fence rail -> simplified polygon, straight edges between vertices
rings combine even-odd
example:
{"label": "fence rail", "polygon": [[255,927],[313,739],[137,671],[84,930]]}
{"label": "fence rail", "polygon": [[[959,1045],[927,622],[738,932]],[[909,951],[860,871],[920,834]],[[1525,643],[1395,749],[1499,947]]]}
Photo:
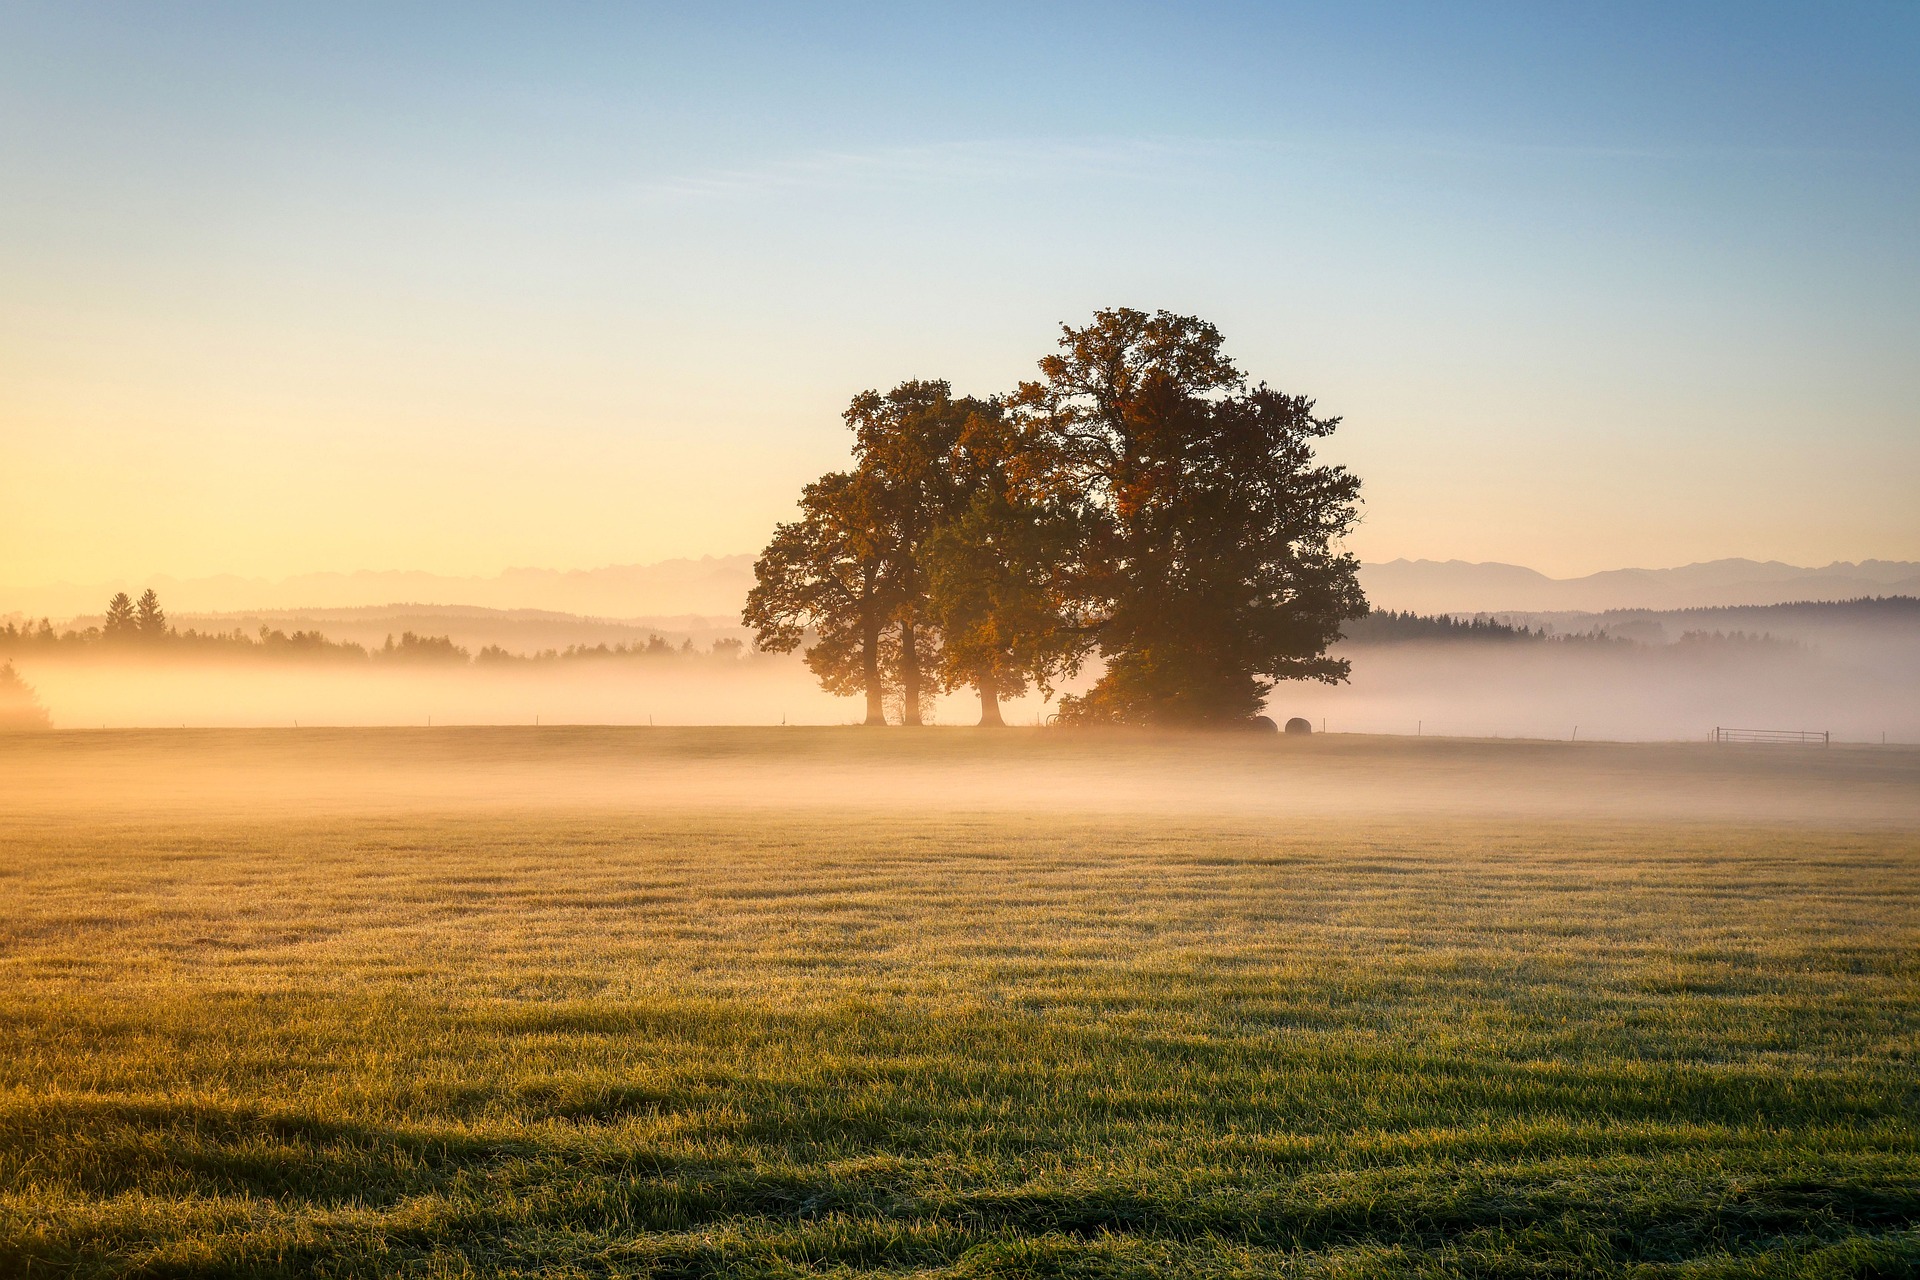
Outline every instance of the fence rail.
{"label": "fence rail", "polygon": [[1717,726],[1714,731],[1714,742],[1719,743],[1806,744],[1830,745],[1830,731],[1821,731],[1723,728]]}

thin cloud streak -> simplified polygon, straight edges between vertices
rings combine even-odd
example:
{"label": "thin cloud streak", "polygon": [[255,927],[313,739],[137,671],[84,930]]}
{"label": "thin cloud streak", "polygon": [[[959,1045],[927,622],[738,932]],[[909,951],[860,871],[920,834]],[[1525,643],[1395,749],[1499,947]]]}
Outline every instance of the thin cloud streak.
{"label": "thin cloud streak", "polygon": [[819,151],[752,166],[711,170],[639,184],[633,193],[649,203],[759,196],[783,190],[882,190],[908,186],[1014,182],[1038,179],[1146,179],[1181,161],[1217,159],[1248,152],[1274,150],[1274,144],[1245,140],[1191,139],[1043,140],[978,140],[862,151]]}
{"label": "thin cloud streak", "polygon": [[1551,144],[1440,137],[1384,139],[1354,138],[1337,144],[1247,138],[987,139],[853,151],[819,150],[751,165],[693,172],[635,184],[629,193],[642,204],[665,204],[758,197],[781,191],[878,191],[909,187],[1034,181],[1141,180],[1170,177],[1170,170],[1188,164],[1228,161],[1245,162],[1286,154],[1342,158],[1469,159],[1525,158],[1605,161],[1698,162],[1713,159],[1803,159],[1814,155],[1871,159],[1873,150],[1730,147],[1651,147],[1614,144]]}

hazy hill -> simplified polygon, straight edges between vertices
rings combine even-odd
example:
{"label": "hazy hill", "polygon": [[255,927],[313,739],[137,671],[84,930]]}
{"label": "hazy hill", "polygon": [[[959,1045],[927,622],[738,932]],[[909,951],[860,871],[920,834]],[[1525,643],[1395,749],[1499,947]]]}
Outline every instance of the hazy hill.
{"label": "hazy hill", "polygon": [[[464,606],[646,622],[678,616],[736,618],[752,579],[752,556],[743,554],[565,571],[515,567],[493,576],[460,577],[410,571],[316,573],[275,580],[226,576],[192,579],[159,578],[103,584],[0,589],[0,613],[61,618],[98,613],[112,591],[154,587],[171,614],[333,610],[395,605]],[[1621,569],[1561,580],[1509,563],[1402,559],[1363,565],[1360,579],[1375,607],[1429,613],[1525,612],[1532,613],[1765,605],[1800,600],[1838,600],[1880,595],[1920,595],[1920,563],[1888,561],[1838,562],[1819,569],[1735,558],[1666,569]]]}
{"label": "hazy hill", "polygon": [[154,588],[171,614],[208,614],[272,610],[309,611],[395,605],[468,606],[505,610],[540,610],[588,617],[646,619],[675,615],[736,617],[752,580],[752,555],[735,555],[565,571],[515,567],[493,576],[460,577],[413,571],[372,571],[305,574],[278,580],[234,576],[182,579],[166,577],[97,585],[59,585],[0,590],[0,611],[59,617],[97,613],[113,591]]}
{"label": "hazy hill", "polygon": [[545,610],[523,609],[505,610],[472,606],[390,605],[369,607],[242,611],[218,613],[177,613],[172,617],[177,627],[224,633],[237,629],[253,636],[262,626],[286,632],[317,631],[334,640],[353,641],[374,649],[387,637],[411,631],[421,635],[448,636],[455,644],[475,652],[491,644],[518,654],[582,647],[642,644],[655,634],[677,646],[690,639],[698,649],[708,649],[716,639],[748,637],[737,616],[669,615],[612,620]]}

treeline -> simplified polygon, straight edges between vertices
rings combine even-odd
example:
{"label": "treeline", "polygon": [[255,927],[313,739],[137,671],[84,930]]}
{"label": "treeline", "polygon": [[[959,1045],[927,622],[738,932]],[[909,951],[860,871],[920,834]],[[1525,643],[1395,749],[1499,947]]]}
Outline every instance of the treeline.
{"label": "treeline", "polygon": [[717,638],[706,651],[697,648],[689,637],[677,647],[656,633],[646,640],[613,644],[573,645],[563,649],[548,649],[529,654],[516,654],[496,645],[485,646],[475,656],[474,662],[484,664],[536,664],[625,660],[663,660],[709,659],[724,662],[736,662],[746,655],[745,643],[735,638]]}
{"label": "treeline", "polygon": [[1752,652],[1758,650],[1805,651],[1805,645],[1760,632],[1688,630],[1669,644],[1651,644],[1632,637],[1613,634],[1601,627],[1589,631],[1560,633],[1511,624],[1492,618],[1418,614],[1410,611],[1376,610],[1343,624],[1343,642],[1357,646],[1429,642],[1508,642],[1604,648],[1663,649],[1696,653]]}
{"label": "treeline", "polygon": [[88,654],[100,656],[147,654],[227,656],[303,661],[442,665],[487,664],[531,664],[630,659],[684,659],[694,657],[735,662],[746,652],[743,641],[722,637],[706,650],[696,649],[690,639],[677,647],[656,634],[632,643],[569,646],[521,656],[492,644],[475,653],[444,636],[422,636],[408,630],[372,649],[354,641],[331,639],[315,629],[286,632],[263,625],[255,632],[181,630],[170,625],[155,593],[150,588],[136,601],[119,592],[109,603],[104,625],[56,631],[47,617],[24,627],[11,622],[0,628],[0,652],[19,654]]}
{"label": "treeline", "polygon": [[36,626],[19,627],[11,623],[0,629],[0,651],[22,654],[43,653],[101,656],[189,655],[280,658],[303,661],[387,661],[468,662],[471,652],[454,644],[448,637],[420,636],[410,632],[388,637],[384,646],[370,649],[356,642],[331,639],[319,631],[297,630],[289,633],[263,626],[253,635],[239,629],[226,632],[169,629],[160,633],[114,633],[97,626],[56,632],[47,618]]}
{"label": "treeline", "polygon": [[1314,464],[1314,446],[1339,420],[1316,415],[1314,401],[1250,382],[1224,354],[1218,329],[1194,317],[1118,309],[1098,312],[1083,328],[1063,327],[1057,351],[1039,361],[1039,377],[1003,395],[957,398],[946,380],[916,380],[855,396],[843,416],[853,436],[853,465],[804,487],[798,520],[779,526],[759,560],[743,617],[763,650],[804,650],[807,664],[830,692],[865,697],[867,724],[884,724],[890,700],[904,723],[918,724],[933,692],[971,686],[980,696],[982,724],[1000,725],[999,700],[1036,686],[1045,692],[1097,654],[1104,672],[1088,692],[1060,700],[1065,723],[1249,723],[1280,679],[1344,680],[1348,663],[1326,655],[1343,622],[1366,612],[1353,558],[1336,548],[1357,517],[1359,480],[1341,468]]}
{"label": "treeline", "polygon": [[1678,651],[1707,656],[1765,651],[1803,654],[1809,652],[1809,646],[1803,642],[1759,632],[1690,630],[1683,633],[1670,647]]}
{"label": "treeline", "polygon": [[1484,617],[1461,618],[1449,615],[1421,615],[1410,611],[1372,610],[1358,618],[1342,623],[1342,637],[1348,642],[1361,645],[1413,641],[1538,641],[1547,639],[1546,633]]}
{"label": "treeline", "polygon": [[408,631],[397,638],[388,636],[383,647],[372,649],[355,642],[332,640],[319,631],[297,630],[289,633],[262,625],[254,635],[237,628],[226,632],[176,628],[170,624],[154,590],[149,589],[136,601],[122,591],[109,600],[103,625],[56,631],[47,617],[23,627],[10,622],[0,629],[0,651],[17,653],[168,654],[243,655],[307,660],[467,662],[472,655],[446,637],[423,637]]}
{"label": "treeline", "polygon": [[1865,596],[1845,600],[1799,601],[1759,605],[1715,606],[1665,610],[1631,609],[1610,610],[1598,615],[1597,625],[1604,628],[1622,621],[1657,620],[1678,616],[1701,621],[1760,624],[1770,621],[1788,621],[1800,623],[1883,623],[1901,625],[1920,623],[1920,597],[1901,595]]}
{"label": "treeline", "polygon": [[1689,651],[1754,651],[1761,648],[1803,652],[1805,645],[1759,631],[1684,631],[1671,643],[1646,643],[1628,635],[1616,635],[1602,625],[1589,631],[1554,631],[1518,626],[1489,617],[1458,618],[1452,614],[1421,614],[1378,608],[1342,626],[1342,639],[1351,645],[1391,645],[1432,641],[1471,641],[1544,645],[1580,645],[1610,649],[1685,649]]}

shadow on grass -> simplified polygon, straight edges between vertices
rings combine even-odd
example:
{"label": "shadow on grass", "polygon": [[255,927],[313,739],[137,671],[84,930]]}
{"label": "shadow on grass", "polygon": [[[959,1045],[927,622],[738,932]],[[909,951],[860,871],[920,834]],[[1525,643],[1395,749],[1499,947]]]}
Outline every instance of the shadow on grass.
{"label": "shadow on grass", "polygon": [[[1910,1082],[1747,1066],[1511,1062],[1489,1052],[1127,1035],[1011,1013],[942,1016],[904,1004],[851,1002],[807,1012],[689,1000],[629,1006],[404,1011],[423,1062],[459,1085],[409,1093],[459,1105],[432,1115],[365,1093],[349,1115],[303,1104],[53,1092],[0,1110],[0,1269],[10,1274],[377,1275],[478,1271],[701,1276],[818,1274],[873,1269],[970,1276],[1278,1273],[1312,1264],[1345,1274],[1605,1275],[1636,1267],[1694,1266],[1688,1274],[1897,1274],[1920,1261],[1920,1181],[1906,1103]],[[376,1018],[350,1007],[318,1023],[349,1042]]]}

